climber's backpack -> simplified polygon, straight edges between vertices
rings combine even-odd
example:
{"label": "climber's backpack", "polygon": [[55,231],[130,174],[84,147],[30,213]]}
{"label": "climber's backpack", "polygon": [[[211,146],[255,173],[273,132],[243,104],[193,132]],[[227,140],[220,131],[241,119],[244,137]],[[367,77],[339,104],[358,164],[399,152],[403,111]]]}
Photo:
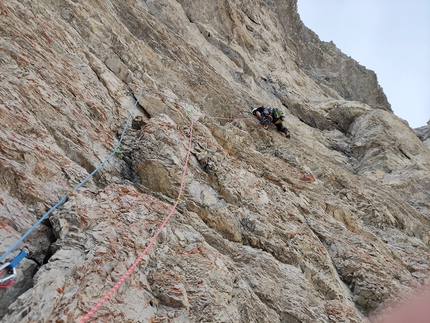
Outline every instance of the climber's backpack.
{"label": "climber's backpack", "polygon": [[275,120],[279,119],[279,117],[280,119],[283,113],[280,109],[276,108],[273,108],[272,111],[272,115]]}

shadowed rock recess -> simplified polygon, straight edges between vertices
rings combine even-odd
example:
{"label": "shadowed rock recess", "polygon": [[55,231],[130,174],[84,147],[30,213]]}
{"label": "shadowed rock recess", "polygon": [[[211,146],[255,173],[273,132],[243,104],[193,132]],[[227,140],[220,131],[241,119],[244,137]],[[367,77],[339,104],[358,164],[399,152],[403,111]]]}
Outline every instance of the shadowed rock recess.
{"label": "shadowed rock recess", "polygon": [[[428,282],[430,233],[430,162],[429,125],[412,130],[405,121],[395,116],[374,74],[304,26],[297,11],[297,0],[2,0],[0,6],[0,250],[2,254],[66,194],[70,197],[24,241],[43,266],[25,258],[17,267],[18,277],[13,286],[0,290],[0,318],[2,322],[78,322],[111,289],[149,243],[177,199],[191,132],[193,136],[182,200],[152,248],[112,297],[100,307],[88,322],[288,322],[366,322],[386,304]],[[264,130],[249,111],[259,105],[278,107],[284,112],[292,139],[287,139],[272,126]],[[80,189],[73,193],[73,188],[99,165],[116,147],[129,114],[140,94],[140,99],[120,150]],[[18,250],[6,257],[11,260]]]}

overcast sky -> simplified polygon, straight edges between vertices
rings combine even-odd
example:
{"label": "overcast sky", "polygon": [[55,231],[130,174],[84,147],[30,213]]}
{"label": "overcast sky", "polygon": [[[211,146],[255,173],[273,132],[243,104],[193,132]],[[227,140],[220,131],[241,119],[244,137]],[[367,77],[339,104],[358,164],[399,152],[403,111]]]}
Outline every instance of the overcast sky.
{"label": "overcast sky", "polygon": [[373,70],[377,75],[379,83],[382,87],[396,115],[408,121],[410,126],[414,128],[425,125],[430,118],[430,0],[298,0],[298,10],[303,22],[324,41],[333,41],[346,55],[350,56],[367,68]]}

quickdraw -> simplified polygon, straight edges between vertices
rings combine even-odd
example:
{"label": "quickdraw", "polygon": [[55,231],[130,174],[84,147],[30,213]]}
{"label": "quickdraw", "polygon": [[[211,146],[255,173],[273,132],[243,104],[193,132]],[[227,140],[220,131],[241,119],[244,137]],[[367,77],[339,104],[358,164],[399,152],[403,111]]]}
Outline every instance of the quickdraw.
{"label": "quickdraw", "polygon": [[9,287],[14,284],[15,279],[17,275],[16,268],[15,268],[27,255],[31,253],[27,247],[24,247],[20,252],[11,262],[5,263],[4,264],[0,266],[0,288],[5,288]]}
{"label": "quickdraw", "polygon": [[[16,271],[15,267],[10,267],[10,263],[6,263],[1,266],[0,267],[0,278],[0,288],[5,288],[9,287],[14,284],[14,280],[17,274]],[[7,275],[3,277],[3,272],[7,273],[5,274]]]}

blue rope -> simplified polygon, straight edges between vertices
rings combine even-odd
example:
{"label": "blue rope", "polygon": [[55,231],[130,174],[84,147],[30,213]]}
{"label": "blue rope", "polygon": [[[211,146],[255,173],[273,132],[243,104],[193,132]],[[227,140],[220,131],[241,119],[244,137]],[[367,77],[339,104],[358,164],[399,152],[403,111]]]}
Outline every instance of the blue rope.
{"label": "blue rope", "polygon": [[[121,144],[126,131],[131,121],[134,112],[137,106],[139,100],[143,92],[141,92],[135,103],[133,108],[130,113],[127,121],[120,138],[117,145],[114,150],[99,166],[80,183],[73,189],[73,192],[77,191],[81,187],[110,159],[118,150]],[[68,198],[68,196],[65,196],[56,204],[35,223],[22,237],[3,254],[0,258],[1,263],[11,252],[17,248],[19,244],[23,242],[26,237],[42,222],[55,210],[65,202]]]}

